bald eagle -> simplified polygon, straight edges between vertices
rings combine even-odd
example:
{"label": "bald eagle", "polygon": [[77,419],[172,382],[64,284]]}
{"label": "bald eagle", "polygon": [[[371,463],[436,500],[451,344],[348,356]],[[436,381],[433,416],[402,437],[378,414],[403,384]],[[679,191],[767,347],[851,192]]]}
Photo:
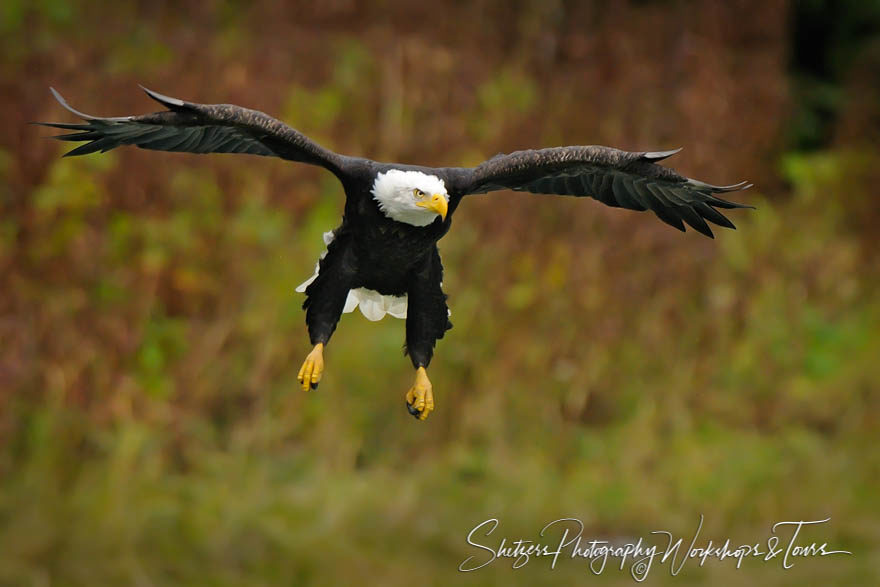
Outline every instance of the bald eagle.
{"label": "bald eagle", "polygon": [[716,195],[747,189],[751,183],[717,186],[682,176],[656,163],[681,150],[630,152],[602,146],[569,146],[500,154],[472,168],[450,167],[435,168],[377,161],[341,155],[320,146],[296,130],[261,112],[229,104],[205,105],[168,97],[143,88],[148,95],[168,109],[147,115],[104,118],[87,115],[70,107],[56,90],[50,90],[61,105],[84,121],[80,123],[37,123],[75,132],[55,136],[60,140],[85,142],[64,156],[104,152],[125,144],[153,150],[199,153],[248,153],[321,166],[335,175],[344,189],[346,200],[341,225],[324,235],[326,250],[320,257],[314,275],[297,289],[305,293],[306,322],[312,347],[297,376],[303,390],[316,389],[324,371],[323,353],[342,314],[358,307],[368,319],[377,320],[388,314],[405,320],[405,349],[416,371],[414,384],[405,394],[406,407],[417,419],[424,420],[434,408],[433,390],[427,372],[436,342],[452,326],[442,286],[442,265],[436,244],[449,230],[455,212],[464,196],[506,189],[533,193],[591,197],[607,205],[640,211],[651,210],[664,222],[684,232],[686,223],[709,238],[714,236],[706,220],[731,229],[735,226],[716,209],[749,208]]}

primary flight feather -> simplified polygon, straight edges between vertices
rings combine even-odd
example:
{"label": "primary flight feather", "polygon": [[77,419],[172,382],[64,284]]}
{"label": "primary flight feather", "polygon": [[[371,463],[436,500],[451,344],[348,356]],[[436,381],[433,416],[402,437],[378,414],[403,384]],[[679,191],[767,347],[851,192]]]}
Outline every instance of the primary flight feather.
{"label": "primary flight feather", "polygon": [[143,90],[168,110],[145,115],[107,118],[91,116],[72,109],[55,89],[50,90],[61,105],[82,119],[84,123],[37,123],[74,132],[54,137],[63,141],[84,142],[64,156],[104,152],[122,145],[134,145],[145,149],[197,153],[243,153],[274,157],[322,166],[338,177],[347,195],[342,225],[324,235],[327,250],[319,259],[314,276],[296,290],[305,292],[306,323],[313,346],[297,377],[305,390],[316,388],[324,370],[323,352],[342,313],[359,308],[371,321],[389,314],[406,320],[406,350],[416,371],[415,381],[405,397],[409,412],[423,421],[434,408],[433,388],[426,372],[436,343],[452,325],[441,284],[443,270],[436,243],[447,232],[462,196],[506,189],[535,193],[591,197],[609,206],[654,212],[661,220],[684,232],[685,223],[706,236],[714,237],[707,221],[729,228],[735,227],[718,209],[750,208],[718,196],[750,187],[746,182],[718,187],[682,176],[656,163],[679,151],[630,152],[602,146],[573,146],[520,151],[498,155],[473,168],[449,167],[437,168],[381,162],[341,155],[327,150],[289,126],[261,112],[227,104],[213,105],[197,104]]}

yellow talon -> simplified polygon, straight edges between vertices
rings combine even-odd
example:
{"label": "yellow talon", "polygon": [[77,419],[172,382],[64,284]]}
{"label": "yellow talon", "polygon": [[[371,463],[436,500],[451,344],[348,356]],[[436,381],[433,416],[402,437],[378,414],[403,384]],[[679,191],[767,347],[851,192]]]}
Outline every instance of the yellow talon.
{"label": "yellow talon", "polygon": [[424,367],[419,367],[416,372],[416,377],[413,385],[407,393],[405,398],[409,412],[415,417],[420,420],[425,420],[434,408],[434,402],[431,383]]}
{"label": "yellow talon", "polygon": [[323,350],[324,344],[319,342],[307,356],[298,374],[297,378],[301,385],[303,390],[316,389],[324,371]]}

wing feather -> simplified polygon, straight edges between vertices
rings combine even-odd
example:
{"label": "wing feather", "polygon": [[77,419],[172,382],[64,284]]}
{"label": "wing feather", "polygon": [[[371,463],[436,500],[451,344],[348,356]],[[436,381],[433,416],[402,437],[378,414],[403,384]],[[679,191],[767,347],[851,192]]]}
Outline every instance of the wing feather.
{"label": "wing feather", "polygon": [[323,166],[335,172],[341,169],[343,158],[315,143],[294,129],[261,112],[227,104],[209,105],[193,103],[170,97],[142,88],[153,99],[169,109],[141,116],[109,117],[98,117],[86,114],[71,107],[55,89],[51,88],[54,97],[66,109],[82,119],[85,123],[35,123],[74,132],[53,137],[60,140],[86,143],[68,152],[64,156],[78,156],[99,151],[104,152],[123,145],[134,145],[143,149],[196,153],[244,153],[265,156],[271,156]]}
{"label": "wing feather", "polygon": [[671,209],[670,207],[660,206],[653,210],[659,219],[669,225],[683,232],[686,230],[681,217],[676,215]]}
{"label": "wing feather", "polygon": [[626,185],[627,181],[627,177],[622,174],[615,174],[612,179],[612,185],[613,193],[616,199],[623,207],[643,212],[646,208],[637,199],[631,185]]}
{"label": "wing feather", "polygon": [[745,182],[720,187],[682,176],[673,170],[656,163],[679,152],[681,149],[663,151],[631,152],[600,146],[573,146],[516,152],[506,155],[498,155],[474,168],[457,170],[455,189],[457,197],[502,189],[595,198],[606,205],[640,211],[651,210],[664,222],[680,230],[685,231],[685,223],[706,236],[714,237],[707,221],[724,227],[734,228],[734,224],[716,209],[752,208],[715,195],[743,190],[752,186]]}

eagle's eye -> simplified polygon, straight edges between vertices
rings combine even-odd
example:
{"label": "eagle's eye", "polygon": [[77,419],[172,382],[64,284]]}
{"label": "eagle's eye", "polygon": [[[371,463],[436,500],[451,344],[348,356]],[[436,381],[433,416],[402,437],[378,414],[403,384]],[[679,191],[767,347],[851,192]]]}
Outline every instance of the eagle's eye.
{"label": "eagle's eye", "polygon": [[414,197],[419,198],[423,198],[427,195],[422,190],[415,188],[417,189],[413,189],[413,193]]}

